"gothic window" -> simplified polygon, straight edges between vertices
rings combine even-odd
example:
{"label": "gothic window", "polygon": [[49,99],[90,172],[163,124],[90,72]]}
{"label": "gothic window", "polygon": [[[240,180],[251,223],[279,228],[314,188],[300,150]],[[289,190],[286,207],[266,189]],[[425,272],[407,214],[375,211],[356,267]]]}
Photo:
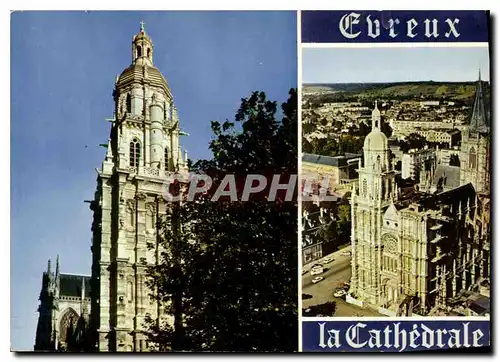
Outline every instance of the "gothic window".
{"label": "gothic window", "polygon": [[469,168],[474,169],[476,169],[477,165],[476,166],[477,161],[477,157],[476,152],[474,148],[471,148],[469,154]]}
{"label": "gothic window", "polygon": [[363,181],[363,188],[362,193],[363,191],[363,196],[366,197],[367,193],[367,181],[365,178]]}
{"label": "gothic window", "polygon": [[396,254],[397,254],[398,250],[398,242],[396,238],[394,236],[385,234],[382,239],[382,241],[384,246],[384,250],[389,253]]}
{"label": "gothic window", "polygon": [[377,169],[380,170],[381,164],[381,158],[379,154],[376,159]]}
{"label": "gothic window", "polygon": [[72,338],[75,331],[77,322],[79,318],[75,310],[70,307],[63,315],[61,319],[59,331],[60,335],[60,341],[67,345],[71,338]]}
{"label": "gothic window", "polygon": [[134,138],[130,144],[130,166],[134,167],[138,167],[139,166],[140,156],[140,144],[137,138]]}
{"label": "gothic window", "polygon": [[131,98],[130,94],[127,94],[126,99],[126,105],[127,113],[131,113]]}
{"label": "gothic window", "polygon": [[142,50],[141,46],[138,46],[137,49],[137,56],[140,57],[142,56]]}

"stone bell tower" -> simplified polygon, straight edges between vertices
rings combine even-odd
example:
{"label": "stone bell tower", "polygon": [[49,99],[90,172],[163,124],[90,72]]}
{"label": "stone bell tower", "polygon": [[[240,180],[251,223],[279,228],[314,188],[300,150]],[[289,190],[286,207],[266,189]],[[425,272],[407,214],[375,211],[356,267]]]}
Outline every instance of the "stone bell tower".
{"label": "stone bell tower", "polygon": [[491,165],[491,133],[489,109],[487,106],[480,71],[476,87],[476,91],[469,127],[462,132],[462,138],[460,154],[461,170],[460,169],[461,184],[472,183],[476,192],[480,194],[490,194]]}
{"label": "stone bell tower", "polygon": [[165,213],[164,184],[168,173],[187,173],[187,154],[182,155],[179,140],[180,131],[178,116],[167,81],[153,63],[154,44],[141,23],[140,31],[132,39],[132,63],[116,79],[113,94],[115,105],[106,155],[101,167],[97,170],[97,189],[90,207],[93,212],[92,271],[92,322],[95,332],[96,348],[101,351],[147,351],[144,320],[148,314],[159,321],[167,318],[154,300],[150,298],[150,292],[146,285],[146,264],[158,263],[158,250],[148,251],[147,243],[158,244],[157,220]]}
{"label": "stone bell tower", "polygon": [[352,269],[351,286],[347,300],[361,306],[365,302],[372,304],[380,303],[381,258],[382,254],[383,218],[386,210],[397,197],[397,190],[395,182],[396,173],[392,165],[387,138],[381,130],[381,115],[376,102],[372,114],[372,131],[366,136],[363,149],[364,153],[363,166],[359,170],[359,184],[357,188],[353,185],[351,200],[351,219]]}

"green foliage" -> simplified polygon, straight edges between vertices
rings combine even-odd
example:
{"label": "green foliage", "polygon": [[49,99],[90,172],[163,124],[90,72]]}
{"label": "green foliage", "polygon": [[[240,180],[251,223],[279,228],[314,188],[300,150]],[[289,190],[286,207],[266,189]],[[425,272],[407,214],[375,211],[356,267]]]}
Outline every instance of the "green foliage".
{"label": "green foliage", "polygon": [[[212,202],[205,196],[196,201],[169,205],[166,219],[162,224],[162,234],[160,245],[164,248],[159,265],[148,267],[148,283],[156,299],[161,301],[166,314],[175,316],[174,328],[150,318],[148,322],[150,343],[158,350],[235,351],[297,351],[298,316],[297,312],[297,202],[272,202],[260,201],[238,202]],[[210,146],[213,159],[199,161],[191,167],[193,173],[209,173],[216,179],[227,173],[246,174],[277,171],[297,173],[297,92],[292,88],[288,100],[282,106],[283,119],[276,119],[277,104],[268,100],[263,92],[255,92],[242,102],[233,122],[212,122],[212,129],[215,137]]]}
{"label": "green foliage", "polygon": [[309,308],[304,308],[302,312],[302,315],[308,317],[314,317],[318,316],[329,317],[334,316],[336,309],[336,302],[332,301],[328,301],[330,302],[323,303],[318,305],[312,306]]}
{"label": "green foliage", "polygon": [[399,141],[400,149],[403,153],[407,153],[411,149],[423,149],[425,145],[429,144],[428,143],[425,137],[422,136],[416,133],[412,133],[403,141]]}
{"label": "green foliage", "polygon": [[351,221],[351,211],[349,201],[349,195],[346,194],[340,201],[339,203],[331,205],[330,208],[335,216],[334,220],[320,228],[319,236],[327,245],[323,245],[329,250],[337,250],[340,246],[344,245],[350,241]]}
{"label": "green foliage", "polygon": [[335,156],[346,153],[358,153],[362,152],[363,146],[363,138],[358,136],[347,134],[339,137],[338,139],[331,139],[327,138],[319,139],[314,139],[309,143],[305,138],[303,141],[303,152],[328,156]]}

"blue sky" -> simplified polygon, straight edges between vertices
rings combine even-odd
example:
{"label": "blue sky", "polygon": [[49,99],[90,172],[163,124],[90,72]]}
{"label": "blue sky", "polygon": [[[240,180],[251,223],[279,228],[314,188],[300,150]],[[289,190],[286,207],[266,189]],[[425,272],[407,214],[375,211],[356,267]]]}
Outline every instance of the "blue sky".
{"label": "blue sky", "polygon": [[489,56],[487,47],[449,47],[412,47],[360,48],[307,48],[302,50],[303,78],[303,83],[357,83],[414,81],[477,81],[478,71],[481,67],[482,80],[489,80]]}
{"label": "blue sky", "polygon": [[96,181],[95,168],[100,166],[106,151],[97,145],[107,142],[110,124],[104,120],[112,115],[113,107],[112,92],[116,75],[131,64],[131,39],[138,31],[141,19],[155,46],[154,61],[169,83],[178,109],[182,128],[191,135],[181,140],[191,159],[211,157],[207,146],[211,138],[210,120],[233,118],[241,99],[255,90],[264,90],[271,100],[286,101],[289,88],[297,86],[296,12],[17,12],[12,14],[11,44],[11,347],[16,350],[32,349],[36,330],[38,300],[42,274],[46,267],[48,258],[54,258],[59,253],[62,272],[90,274],[91,260],[91,212],[84,200],[93,199]]}

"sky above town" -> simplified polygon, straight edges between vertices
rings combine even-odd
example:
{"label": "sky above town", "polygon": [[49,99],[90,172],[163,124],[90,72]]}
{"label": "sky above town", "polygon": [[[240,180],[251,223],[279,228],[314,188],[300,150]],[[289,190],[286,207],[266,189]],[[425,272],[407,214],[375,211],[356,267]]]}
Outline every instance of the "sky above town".
{"label": "sky above town", "polygon": [[297,86],[296,12],[130,12],[16,12],[12,14],[11,37],[11,348],[15,350],[32,350],[36,331],[38,299],[41,287],[42,273],[47,267],[47,260],[52,257],[52,266],[59,253],[61,272],[90,275],[91,261],[91,212],[85,200],[93,199],[96,183],[96,167],[100,167],[106,152],[99,144],[107,143],[110,125],[105,119],[112,116],[113,108],[112,92],[116,75],[131,64],[132,37],[139,32],[141,19],[154,44],[154,63],[167,79],[177,106],[182,129],[191,135],[180,140],[192,159],[210,158],[209,143],[212,138],[210,120],[233,119],[242,98],[257,90],[265,91],[269,99],[284,102],[287,98],[289,88]]}
{"label": "sky above town", "polygon": [[417,81],[476,81],[480,67],[483,80],[489,80],[489,60],[488,47],[449,47],[412,47],[360,48],[306,48],[302,50],[303,62],[302,78],[304,84],[309,83],[367,83]]}

